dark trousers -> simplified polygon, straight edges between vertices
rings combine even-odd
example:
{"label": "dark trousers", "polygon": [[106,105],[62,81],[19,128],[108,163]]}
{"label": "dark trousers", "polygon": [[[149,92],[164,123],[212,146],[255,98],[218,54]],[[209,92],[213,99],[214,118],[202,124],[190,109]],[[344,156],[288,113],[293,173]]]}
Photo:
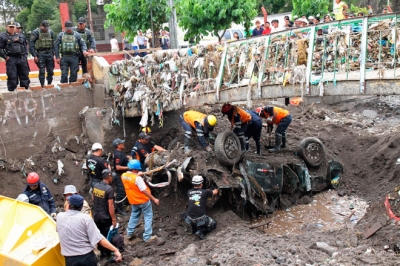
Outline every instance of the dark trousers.
{"label": "dark trousers", "polygon": [[184,219],[187,224],[191,225],[193,234],[197,232],[198,231],[203,234],[205,235],[212,231],[212,230],[216,229],[217,223],[215,220],[206,215],[205,214],[202,218],[194,219],[188,216]]}
{"label": "dark trousers", "polygon": [[81,54],[80,52],[79,57],[79,63],[81,64],[82,72],[83,74],[88,73],[87,66],[87,59],[82,52]]}
{"label": "dark trousers", "polygon": [[53,79],[55,63],[54,65],[54,57],[52,51],[48,53],[38,54],[38,63],[37,63],[39,70],[39,80],[41,85],[44,86],[45,76],[46,70],[47,72],[47,78],[48,85],[52,83]]}
{"label": "dark trousers", "polygon": [[[116,175],[114,179],[114,183],[116,187],[116,201],[120,201],[125,198],[126,195],[124,186],[123,185],[120,174],[116,173]],[[118,210],[123,210],[123,203],[121,202],[122,203],[117,203],[116,206]]]}
{"label": "dark trousers", "polygon": [[14,57],[10,56],[8,60],[6,62],[6,72],[8,79],[7,78],[7,83],[8,91],[13,91],[17,88],[18,84],[19,79],[20,87],[24,87],[28,90],[30,82],[29,75],[29,68],[27,60],[25,56],[21,57]]}
{"label": "dark trousers", "polygon": [[[79,56],[76,55],[72,56],[67,55],[69,56],[62,56],[60,64],[61,72],[61,83],[71,83],[76,81],[77,79],[77,74],[79,70]],[[69,81],[68,78],[68,70],[70,72]]]}
{"label": "dark trousers", "polygon": [[[96,217],[94,217],[94,221],[101,234],[106,238],[107,238],[108,233],[112,224],[112,220],[110,219],[96,219]],[[101,253],[102,256],[108,257],[111,255],[111,251],[98,244],[98,249]]]}
{"label": "dark trousers", "polygon": [[[147,49],[147,46],[145,45],[139,45],[139,49]],[[142,57],[146,56],[148,54],[145,52],[141,52],[140,55]]]}
{"label": "dark trousers", "polygon": [[275,133],[277,134],[281,134],[281,135],[285,133],[286,131],[286,130],[292,121],[292,119],[291,115],[289,115],[287,116],[281,120],[276,129]]}
{"label": "dark trousers", "polygon": [[97,266],[97,261],[95,253],[93,251],[84,255],[74,256],[69,256],[65,257],[65,262],[66,266]]}

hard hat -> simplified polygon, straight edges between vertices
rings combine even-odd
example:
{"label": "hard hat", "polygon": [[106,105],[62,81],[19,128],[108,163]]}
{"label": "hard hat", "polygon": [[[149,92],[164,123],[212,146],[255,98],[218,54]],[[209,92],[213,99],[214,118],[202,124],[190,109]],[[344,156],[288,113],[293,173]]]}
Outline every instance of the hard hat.
{"label": "hard hat", "polygon": [[207,121],[209,126],[213,127],[217,124],[217,120],[216,116],[212,115],[208,115],[207,117]]}
{"label": "hard hat", "polygon": [[192,180],[192,184],[197,185],[198,185],[202,184],[204,180],[202,176],[198,175],[194,176],[193,176]]}
{"label": "hard hat", "polygon": [[28,184],[28,185],[33,186],[38,185],[38,184],[40,180],[40,178],[38,174],[34,172],[30,172],[32,173],[29,173],[26,179],[26,180]]}
{"label": "hard hat", "polygon": [[139,161],[135,159],[134,159],[130,161],[129,162],[127,166],[128,166],[128,169],[133,170],[142,170],[141,165]]}
{"label": "hard hat", "polygon": [[255,110],[258,115],[259,116],[260,116],[263,109],[262,107],[257,107],[256,110]]}
{"label": "hard hat", "polygon": [[16,200],[24,202],[29,203],[29,199],[27,195],[25,194],[19,194]]}
{"label": "hard hat", "polygon": [[76,194],[77,192],[77,190],[75,186],[73,185],[68,185],[66,186],[65,186],[63,195],[70,194]]}
{"label": "hard hat", "polygon": [[92,146],[92,151],[101,150],[103,150],[102,145],[99,143],[94,143]]}
{"label": "hard hat", "polygon": [[103,179],[108,178],[111,174],[111,170],[107,168],[108,169],[104,169],[102,172],[102,177]]}
{"label": "hard hat", "polygon": [[125,143],[125,140],[122,140],[118,138],[113,141],[113,145],[115,148],[119,145]]}
{"label": "hard hat", "polygon": [[222,107],[221,113],[222,111],[222,113],[226,113],[228,112],[232,109],[232,105],[228,103],[225,103]]}
{"label": "hard hat", "polygon": [[138,136],[140,140],[141,139],[150,139],[151,137],[152,136],[145,134],[147,133],[142,132],[141,133],[140,132]]}
{"label": "hard hat", "polygon": [[151,128],[147,126],[145,127],[143,127],[141,131],[147,134],[151,133]]}

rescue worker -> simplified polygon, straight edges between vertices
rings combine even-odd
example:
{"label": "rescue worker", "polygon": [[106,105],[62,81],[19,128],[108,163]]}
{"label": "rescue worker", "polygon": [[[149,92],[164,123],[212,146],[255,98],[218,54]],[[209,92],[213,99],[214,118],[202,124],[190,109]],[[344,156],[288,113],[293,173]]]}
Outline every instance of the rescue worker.
{"label": "rescue worker", "polygon": [[282,108],[270,106],[265,106],[256,108],[256,113],[261,117],[267,119],[267,125],[277,125],[275,132],[275,144],[273,148],[268,150],[270,152],[278,151],[282,148],[286,148],[286,131],[288,127],[292,121],[292,118],[288,110]]}
{"label": "rescue worker", "polygon": [[207,198],[211,197],[218,194],[218,189],[211,190],[207,189],[203,189],[203,182],[204,180],[202,176],[197,175],[192,178],[193,189],[187,191],[188,202],[187,209],[183,217],[186,223],[192,226],[192,234],[196,234],[200,239],[206,239],[205,235],[215,229],[217,225],[216,221],[206,215],[206,210]]}
{"label": "rescue worker", "polygon": [[34,172],[30,172],[26,178],[27,186],[23,193],[29,198],[29,203],[39,206],[54,219],[56,218],[56,211],[55,202],[53,197],[49,189],[44,183],[40,182],[40,178],[38,174]]}
{"label": "rescue worker", "polygon": [[30,38],[30,42],[29,49],[31,54],[34,58],[35,63],[38,65],[39,71],[39,80],[42,87],[44,87],[45,83],[45,75],[47,70],[47,84],[49,85],[53,82],[54,68],[54,51],[53,47],[54,41],[54,32],[50,29],[48,20],[43,20],[41,23],[40,28],[33,30]]}
{"label": "rescue worker", "polygon": [[[102,235],[106,238],[112,224],[115,227],[117,223],[114,208],[114,193],[113,189],[111,185],[113,180],[111,170],[106,169],[102,171],[102,181],[98,183],[94,186],[93,193],[94,198],[93,211],[93,219],[97,227]],[[101,257],[106,258],[111,257],[111,252],[107,249],[100,245],[98,245],[98,248],[101,253]]]}
{"label": "rescue worker", "polygon": [[152,224],[153,216],[152,205],[151,200],[157,205],[159,205],[159,200],[152,195],[150,189],[146,185],[142,177],[144,172],[138,172],[142,170],[141,165],[139,161],[133,158],[128,164],[128,171],[121,176],[122,181],[127,195],[128,200],[132,207],[132,212],[128,224],[127,229],[127,233],[126,237],[128,241],[132,240],[135,236],[134,237],[134,232],[139,220],[141,213],[143,213],[144,219],[144,226],[143,241],[148,243],[156,239],[156,236],[152,236]]}
{"label": "rescue worker", "polygon": [[16,33],[16,29],[15,22],[9,21],[5,24],[7,25],[6,32],[0,34],[0,56],[6,61],[6,65],[7,85],[8,91],[13,91],[18,87],[18,80],[20,87],[29,88],[30,81],[29,78],[29,66],[27,60],[27,43],[25,37],[21,34]]}
{"label": "rescue worker", "polygon": [[131,154],[132,158],[135,158],[140,161],[142,168],[145,168],[144,165],[145,160],[148,155],[156,150],[159,151],[165,151],[165,149],[160,146],[156,145],[151,142],[150,143],[151,136],[147,135],[143,132],[142,131],[139,135],[139,140],[135,142],[135,144],[132,150],[131,149]]}
{"label": "rescue worker", "polygon": [[[81,16],[78,20],[78,25],[76,29],[75,28],[76,32],[80,34],[82,38],[85,43],[88,50],[88,53],[94,53],[96,49],[96,44],[95,39],[91,31],[92,30],[87,29],[86,26],[86,19],[82,17]],[[88,73],[87,66],[87,59],[83,53],[84,52],[80,51],[79,56],[79,63],[81,64],[82,70],[82,74]]]}
{"label": "rescue worker", "polygon": [[[65,31],[59,33],[56,40],[54,44],[54,50],[57,62],[60,66],[61,70],[61,83],[71,83],[77,81],[77,74],[79,70],[79,54],[82,53],[86,56],[88,55],[87,48],[85,42],[79,33],[73,31],[73,23],[69,20],[65,22]],[[70,72],[69,81],[68,78],[68,72]]]}
{"label": "rescue worker", "polygon": [[88,175],[90,179],[91,188],[93,188],[94,187],[96,183],[98,183],[102,181],[102,171],[106,169],[109,169],[109,166],[106,160],[101,157],[103,152],[102,144],[98,143],[94,143],[92,146],[91,151],[92,149],[92,154],[88,157],[86,161],[86,165],[88,169]]}
{"label": "rescue worker", "polygon": [[249,123],[251,123],[252,119],[252,116],[242,108],[227,103],[222,106],[221,112],[225,115],[227,115],[232,127],[234,127],[233,131],[238,137],[240,141],[241,145],[241,150],[244,151],[246,150],[245,139],[245,133]]}
{"label": "rescue worker", "polygon": [[[66,185],[64,189],[64,191],[63,195],[65,203],[64,204],[64,210],[65,208],[67,203],[68,203],[67,199],[71,196],[77,194],[78,194],[76,187],[73,185]],[[81,212],[89,215],[90,217],[91,215],[91,209],[89,205],[86,200],[84,200],[83,205]]]}
{"label": "rescue worker", "polygon": [[246,150],[249,150],[249,140],[252,136],[256,144],[256,154],[261,155],[261,143],[260,143],[262,127],[262,122],[258,115],[255,111],[250,110],[246,110],[246,112],[250,114],[252,118],[251,123],[249,123],[247,128],[245,132],[246,142]]}
{"label": "rescue worker", "polygon": [[115,175],[114,177],[114,181],[116,188],[116,212],[126,217],[128,214],[123,208],[123,201],[126,196],[125,190],[121,180],[121,175],[129,169],[127,167],[129,160],[123,151],[124,151],[125,147],[125,141],[118,138],[113,141],[113,145],[115,149],[113,157],[114,171]]}
{"label": "rescue worker", "polygon": [[184,142],[185,148],[184,146],[184,151],[186,154],[190,152],[189,143],[191,138],[192,130],[196,130],[196,133],[201,146],[207,150],[207,152],[212,152],[212,147],[206,139],[210,138],[209,134],[214,128],[217,123],[217,118],[213,115],[208,115],[195,111],[191,110],[183,113],[180,117],[180,122],[185,131]]}

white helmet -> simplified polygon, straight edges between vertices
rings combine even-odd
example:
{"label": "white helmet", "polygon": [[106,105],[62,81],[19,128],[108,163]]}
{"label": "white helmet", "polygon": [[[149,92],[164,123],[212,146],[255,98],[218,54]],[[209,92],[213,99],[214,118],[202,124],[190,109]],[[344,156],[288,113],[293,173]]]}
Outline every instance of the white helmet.
{"label": "white helmet", "polygon": [[202,176],[198,175],[194,176],[193,176],[192,180],[192,184],[197,185],[198,185],[202,184],[204,180]]}
{"label": "white helmet", "polygon": [[17,198],[17,200],[24,202],[29,203],[29,199],[27,195],[25,194],[19,194]]}
{"label": "white helmet", "polygon": [[102,145],[99,143],[94,143],[92,146],[91,150],[93,151],[100,150],[100,149],[103,150]]}

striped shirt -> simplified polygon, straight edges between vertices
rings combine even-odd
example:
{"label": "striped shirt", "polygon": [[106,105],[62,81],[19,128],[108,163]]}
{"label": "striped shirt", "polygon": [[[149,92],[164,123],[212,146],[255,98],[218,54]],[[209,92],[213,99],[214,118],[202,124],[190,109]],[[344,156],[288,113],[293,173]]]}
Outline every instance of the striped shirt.
{"label": "striped shirt", "polygon": [[76,210],[67,210],[66,212],[62,212],[57,215],[57,221],[56,228],[59,236],[61,248],[61,254],[64,256],[75,256],[84,255],[92,251],[96,246],[104,237],[100,232],[96,226],[93,220],[88,215]]}

